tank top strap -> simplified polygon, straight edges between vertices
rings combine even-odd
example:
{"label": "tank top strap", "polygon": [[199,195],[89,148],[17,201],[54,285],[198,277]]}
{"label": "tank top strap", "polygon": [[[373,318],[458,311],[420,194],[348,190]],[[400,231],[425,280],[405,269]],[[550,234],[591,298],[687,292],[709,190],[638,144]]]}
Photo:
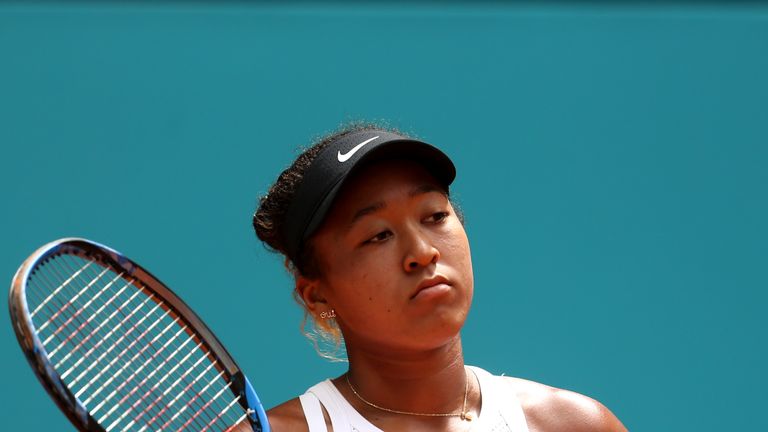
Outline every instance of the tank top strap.
{"label": "tank top strap", "polygon": [[309,392],[302,394],[299,398],[308,426],[309,432],[328,432],[325,420],[320,402],[316,395]]}
{"label": "tank top strap", "polygon": [[482,397],[482,404],[478,423],[473,430],[481,431],[506,432],[529,432],[522,407],[513,388],[504,382],[504,378],[500,376],[495,376],[481,368],[472,366],[468,366],[477,377],[480,385]]}
{"label": "tank top strap", "polygon": [[384,432],[372,424],[355,410],[344,397],[330,380],[326,380],[310,388],[307,392],[315,395],[326,410],[330,418],[334,432]]}
{"label": "tank top strap", "polygon": [[327,379],[310,388],[307,392],[312,394],[318,398],[320,402],[327,412],[330,418],[332,426],[334,432],[350,432],[349,422],[347,414],[343,408],[343,404],[337,396],[338,391],[330,380]]}

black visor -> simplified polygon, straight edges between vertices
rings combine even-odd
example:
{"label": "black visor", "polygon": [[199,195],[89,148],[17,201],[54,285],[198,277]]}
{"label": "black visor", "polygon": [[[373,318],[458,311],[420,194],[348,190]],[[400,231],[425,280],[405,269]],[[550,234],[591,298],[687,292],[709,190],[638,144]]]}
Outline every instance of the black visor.
{"label": "black visor", "polygon": [[453,163],[442,151],[426,143],[381,130],[371,129],[347,133],[333,141],[319,153],[305,173],[287,213],[283,231],[287,255],[294,263],[303,244],[318,228],[324,219],[341,187],[354,168],[368,162],[393,158],[412,160],[420,163],[438,179],[447,190],[454,179],[456,172]]}

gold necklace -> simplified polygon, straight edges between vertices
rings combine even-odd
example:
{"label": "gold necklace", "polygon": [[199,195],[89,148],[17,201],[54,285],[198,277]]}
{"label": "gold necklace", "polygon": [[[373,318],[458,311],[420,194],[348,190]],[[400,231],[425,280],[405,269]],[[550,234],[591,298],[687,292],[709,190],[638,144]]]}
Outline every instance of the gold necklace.
{"label": "gold necklace", "polygon": [[361,396],[356,390],[352,384],[349,377],[349,373],[345,374],[346,382],[355,396],[364,403],[374,408],[387,412],[406,415],[436,417],[459,417],[463,420],[469,421],[473,421],[473,415],[466,410],[468,391],[469,374],[465,371],[465,388],[462,408],[460,412],[456,413],[423,413],[403,411],[385,408],[368,401]]}

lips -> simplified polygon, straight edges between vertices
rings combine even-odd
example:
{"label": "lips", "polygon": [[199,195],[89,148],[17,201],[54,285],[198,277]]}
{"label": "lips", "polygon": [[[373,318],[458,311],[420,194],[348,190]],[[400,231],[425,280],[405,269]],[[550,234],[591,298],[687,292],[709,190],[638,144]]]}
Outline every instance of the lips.
{"label": "lips", "polygon": [[413,299],[419,295],[423,291],[427,290],[431,288],[435,288],[441,285],[450,285],[449,280],[445,277],[441,275],[435,275],[434,277],[423,280],[417,287],[410,297],[410,299]]}

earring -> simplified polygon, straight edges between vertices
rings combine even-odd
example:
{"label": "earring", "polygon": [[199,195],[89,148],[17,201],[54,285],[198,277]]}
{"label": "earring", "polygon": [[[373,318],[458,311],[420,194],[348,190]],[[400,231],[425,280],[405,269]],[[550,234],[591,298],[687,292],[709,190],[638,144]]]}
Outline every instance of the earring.
{"label": "earring", "polygon": [[335,311],[336,310],[332,309],[328,312],[322,312],[320,313],[320,317],[323,319],[328,319],[337,317],[336,316]]}

